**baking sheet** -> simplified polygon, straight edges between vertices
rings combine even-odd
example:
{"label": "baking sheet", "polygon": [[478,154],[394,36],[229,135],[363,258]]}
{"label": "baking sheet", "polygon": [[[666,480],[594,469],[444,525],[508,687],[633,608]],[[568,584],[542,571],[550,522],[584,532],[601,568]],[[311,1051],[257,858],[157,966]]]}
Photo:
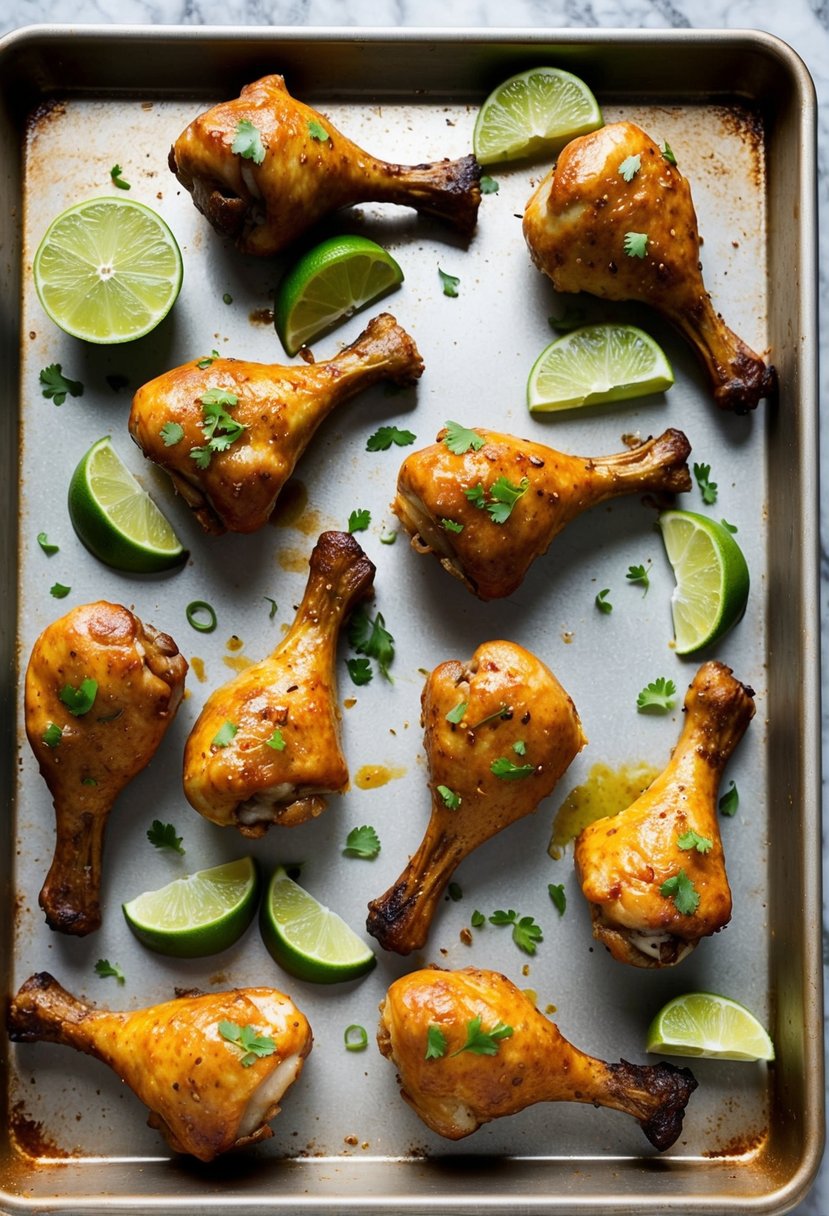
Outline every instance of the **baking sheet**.
{"label": "baking sheet", "polygon": [[[693,358],[676,335],[644,309],[586,301],[588,317],[641,323],[662,343],[678,374],[670,394],[548,420],[530,419],[522,402],[527,371],[552,334],[555,293],[529,262],[518,217],[546,162],[493,169],[501,189],[483,200],[477,233],[468,248],[440,226],[379,204],[343,214],[325,230],[363,232],[387,246],[405,269],[405,283],[382,303],[416,338],[427,367],[417,388],[391,394],[375,388],[344,406],[322,426],[296,473],[305,510],[249,537],[208,538],[125,434],[131,392],[152,375],[209,351],[264,361],[289,362],[264,317],[283,264],[242,258],[215,235],[166,169],[167,147],[195,114],[252,77],[234,73],[174,97],[154,87],[116,98],[88,87],[36,116],[26,131],[23,166],[18,635],[21,674],[37,633],[69,607],[101,597],[124,603],[173,636],[192,664],[188,698],[152,763],[118,800],[105,848],[102,930],[83,940],[63,940],[44,925],[36,898],[53,850],[53,811],[19,723],[14,808],[14,950],[6,986],[13,991],[33,970],[48,969],[71,990],[103,1004],[134,1006],[167,999],[174,985],[216,987],[270,982],[292,994],[315,1028],[315,1049],[264,1146],[206,1171],[172,1160],[136,1100],[104,1066],[48,1044],[13,1048],[7,1081],[11,1131],[6,1202],[97,1210],[115,1202],[170,1205],[236,1199],[268,1210],[277,1178],[283,1207],[344,1205],[418,1207],[425,1178],[446,1208],[521,1200],[552,1212],[571,1202],[720,1210],[736,1193],[782,1212],[815,1164],[819,1137],[816,994],[803,1001],[807,977],[814,977],[818,811],[812,740],[818,710],[813,678],[781,683],[777,615],[799,635],[792,657],[806,670],[816,637],[806,633],[815,470],[805,456],[813,411],[806,354],[779,326],[773,236],[799,196],[797,176],[780,196],[768,100],[688,96],[678,57],[676,88],[650,97],[633,68],[643,47],[679,57],[684,44],[664,34],[635,44],[627,88],[598,89],[614,44],[603,38],[581,55],[580,74],[598,90],[606,120],[628,117],[671,146],[691,183],[702,234],[705,282],[730,325],[758,350],[770,346],[782,373],[785,426],[765,403],[751,419],[717,416]],[[591,942],[588,913],[572,874],[572,854],[554,862],[545,853],[555,810],[596,763],[666,762],[679,730],[680,712],[656,719],[635,713],[637,691],[660,674],[684,689],[698,665],[672,654],[669,601],[672,579],[649,505],[631,497],[598,508],[569,525],[510,600],[481,605],[430,560],[415,556],[402,536],[383,546],[402,450],[367,454],[364,441],[384,422],[409,427],[424,447],[447,418],[515,433],[585,456],[621,450],[623,435],[681,427],[720,487],[714,514],[735,524],[753,576],[749,611],[714,653],[756,690],[758,713],[725,776],[740,788],[740,812],[721,824],[735,906],[731,924],[677,969],[654,974],[620,967]],[[387,889],[421,838],[429,811],[418,707],[424,672],[499,635],[528,646],[547,662],[576,701],[590,743],[537,813],[477,851],[456,873],[464,898],[444,902],[422,957],[384,957],[366,980],[328,990],[292,980],[272,964],[254,925],[237,947],[216,958],[183,962],[149,954],[129,935],[118,904],[183,873],[251,852],[265,867],[302,862],[302,884],[360,929],[368,900]],[[678,1143],[655,1167],[636,1122],[615,1113],[556,1103],[489,1125],[458,1147],[430,1134],[398,1096],[393,1067],[376,1052],[346,1053],[341,1032],[354,1021],[374,1032],[377,1006],[391,978],[425,961],[493,967],[534,992],[568,1038],[594,1055],[643,1061],[646,1025],[665,1000],[682,991],[721,990],[748,1004],[772,1029],[780,1054],[775,1067],[693,1061],[699,1084]],[[344,744],[353,786],[319,821],[251,843],[202,821],[187,805],[180,788],[180,755],[207,693],[276,644],[301,595],[310,551],[321,529],[344,526],[356,506],[372,510],[372,528],[358,537],[377,565],[376,602],[397,642],[392,684],[350,685],[342,645],[339,668]],[[31,287],[30,262],[47,223],[68,204],[113,191],[108,172],[117,160],[137,199],[157,209],[175,232],[185,259],[184,289],[172,314],[151,337],[122,348],[90,348],[65,337],[44,316]],[[355,141],[380,156],[413,162],[468,152],[477,105],[496,80],[536,61],[561,62],[547,46],[504,47],[489,41],[479,89],[415,88],[424,51],[434,76],[460,58],[465,80],[475,55],[465,39],[392,39],[408,75],[392,83],[339,69],[338,89],[310,75],[301,55],[316,47],[323,65],[334,63],[342,42],[326,34],[281,46],[268,63]],[[93,561],[75,538],[64,507],[68,476],[91,442],[108,432],[120,454],[165,509],[192,556],[184,571],[154,580],[121,576]],[[504,907],[537,917],[545,940],[531,960],[493,925],[460,940],[472,912]],[[783,873],[804,895],[785,963],[775,953]],[[56,361],[85,391],[58,409],[40,393],[39,370]],[[384,847],[373,863],[342,856],[346,833],[363,822],[375,825]],[[175,823],[188,850],[181,860],[153,851],[144,834],[155,816]],[[220,617],[214,635],[194,634],[183,611],[192,599],[209,599]],[[354,338],[377,308],[366,311],[317,344],[318,355]],[[806,798],[793,826],[780,742]],[[799,1154],[786,1149],[783,1126],[792,1113],[810,1129]],[[547,882],[565,882],[569,907],[561,920],[545,894]],[[623,578],[629,564],[651,563],[648,595]],[[798,230],[795,274],[813,257],[813,232]],[[124,987],[93,973],[99,957],[122,964]],[[797,573],[783,603],[774,598],[784,556]],[[461,278],[457,300],[442,295],[437,267]],[[361,790],[360,774],[378,765],[387,783]],[[802,1004],[786,993],[785,966],[796,968]],[[597,614],[593,596],[608,585],[615,611]],[[45,529],[61,553],[47,559],[34,538]],[[189,64],[201,46],[192,36],[178,47]],[[780,47],[758,37],[750,49],[780,56]],[[696,488],[677,505],[705,512]],[[72,586],[64,602],[48,595],[55,580]],[[814,316],[797,316],[795,332],[808,335]],[[789,1079],[809,1073],[801,1102]],[[800,459],[796,485],[779,468]],[[111,51],[132,45],[112,31]],[[798,725],[795,756],[784,739]],[[237,60],[246,43],[227,38]]]}

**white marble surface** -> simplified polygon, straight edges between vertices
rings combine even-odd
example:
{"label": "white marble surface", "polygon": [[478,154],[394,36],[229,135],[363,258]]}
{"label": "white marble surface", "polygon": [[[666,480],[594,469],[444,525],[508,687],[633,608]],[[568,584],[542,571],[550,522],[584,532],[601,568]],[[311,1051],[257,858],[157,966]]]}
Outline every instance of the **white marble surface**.
{"label": "white marble surface", "polygon": [[[826,319],[829,314],[829,8],[827,0],[551,0],[455,0],[193,0],[118,0],[118,4],[87,0],[6,0],[0,20],[0,34],[24,25],[43,23],[129,23],[199,25],[388,26],[576,28],[580,27],[761,29],[783,38],[802,56],[815,81],[820,107],[819,134],[820,297],[823,323],[821,341],[821,400],[829,399],[829,357]],[[826,539],[826,522],[829,518],[829,477],[825,478],[822,495],[821,607],[824,656],[823,675],[824,703],[829,708],[829,556]],[[795,1209],[796,1216],[829,1216],[829,1166],[826,1162],[809,1197]],[[825,711],[823,726],[824,769],[829,771],[829,715]],[[829,432],[823,433],[821,449],[821,469],[826,469]],[[824,848],[824,867],[829,888],[829,856]]]}

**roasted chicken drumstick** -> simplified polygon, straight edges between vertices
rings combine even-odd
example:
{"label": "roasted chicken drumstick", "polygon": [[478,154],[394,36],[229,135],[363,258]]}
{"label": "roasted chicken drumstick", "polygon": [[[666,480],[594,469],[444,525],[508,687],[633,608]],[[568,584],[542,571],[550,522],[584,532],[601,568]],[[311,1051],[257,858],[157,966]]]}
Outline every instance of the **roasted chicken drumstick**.
{"label": "roasted chicken drumstick", "polygon": [[142,386],[135,395],[129,421],[129,431],[146,456],[167,470],[175,485],[207,532],[254,532],[268,521],[278,496],[320,424],[333,409],[363,389],[385,379],[401,386],[415,382],[422,373],[423,363],[413,340],[388,313],[373,318],[359,337],[330,360],[309,365],[262,364],[227,358],[215,358],[204,368],[202,359],[173,369]]}
{"label": "roasted chicken drumstick", "polygon": [[335,663],[338,633],[354,603],[371,593],[375,568],[351,534],[338,532],[323,532],[311,555],[308,582],[294,622],[272,654],[211,694],[191,732],[184,751],[184,791],[192,806],[206,818],[222,826],[236,826],[244,836],[260,837],[272,823],[290,827],[319,815],[325,808],[324,794],[343,792],[348,783],[348,769],[341,749],[336,694]]}
{"label": "roasted chicken drumstick", "polygon": [[688,491],[692,486],[686,460],[691,448],[683,432],[672,429],[633,448],[607,457],[573,457],[543,445],[476,427],[468,446],[461,454],[449,447],[452,432],[440,431],[436,443],[409,456],[400,468],[393,510],[412,537],[412,548],[421,553],[434,553],[447,571],[457,577],[483,601],[508,596],[517,589],[533,561],[544,553],[556,535],[582,511],[613,497],[636,493]]}
{"label": "roasted chicken drumstick", "polygon": [[169,155],[169,166],[192,196],[195,204],[220,234],[231,237],[242,253],[269,256],[281,251],[324,216],[343,207],[368,201],[401,204],[446,221],[466,236],[475,228],[480,198],[480,167],[473,156],[411,166],[382,162],[355,145],[322,114],[290,96],[280,75],[270,75],[246,86],[237,100],[221,103],[195,119],[177,139]]}
{"label": "roasted chicken drumstick", "polygon": [[445,888],[459,863],[482,843],[535,810],[551,790],[586,741],[573,702],[547,667],[522,647],[504,640],[481,644],[467,664],[454,660],[439,665],[429,676],[422,695],[422,713],[432,801],[431,815],[425,836],[400,877],[384,895],[370,903],[367,929],[385,949],[405,954],[424,946],[434,913]]}
{"label": "roasted chicken drumstick", "polygon": [[50,928],[81,936],[98,928],[101,922],[100,895],[103,842],[108,815],[119,793],[150,761],[174,717],[182,696],[188,664],[170,637],[148,625],[123,606],[101,601],[76,608],[47,627],[34,645],[25,676],[25,722],[28,738],[54,801],[57,834],[54,858],[39,897]]}
{"label": "roasted chicken drumstick", "polygon": [[[538,1102],[574,1101],[617,1109],[637,1119],[649,1141],[661,1152],[670,1147],[680,1134],[686,1104],[697,1083],[690,1070],[663,1063],[651,1066],[604,1062],[577,1050],[522,992],[500,973],[470,967],[454,972],[431,967],[408,974],[392,984],[381,1006],[378,1045],[382,1054],[392,1060],[398,1070],[402,1096],[431,1130],[456,1141],[494,1119],[515,1113]],[[478,1050],[467,1049],[472,1037]]]}
{"label": "roasted chicken drumstick", "polygon": [[713,307],[700,273],[698,224],[687,180],[646,133],[631,122],[610,124],[568,143],[529,200],[524,217],[524,234],[534,261],[560,292],[575,293],[583,291],[611,300],[635,300],[655,307],[679,329],[704,363],[718,407],[743,414],[775,391],[776,372],[727,327]]}
{"label": "roasted chicken drumstick", "polygon": [[99,1010],[72,996],[49,973],[41,972],[27,980],[12,1001],[8,1021],[10,1039],[21,1042],[43,1041],[67,1045],[107,1063],[150,1110],[149,1125],[161,1131],[173,1152],[190,1154],[207,1163],[228,1150],[252,1144],[273,1135],[269,1122],[279,1113],[282,1096],[297,1078],[312,1047],[312,1032],[306,1019],[289,997],[270,987],[241,988],[206,994],[186,993],[171,1001],[130,1012]]}
{"label": "roasted chicken drumstick", "polygon": [[755,713],[753,691],[736,680],[727,666],[711,660],[700,667],[685,696],[685,721],[681,735],[667,768],[630,807],[616,815],[597,820],[582,831],[575,844],[575,863],[584,895],[590,903],[594,935],[618,961],[650,969],[674,965],[688,955],[702,938],[718,931],[730,920],[732,903],[718,823],[717,796],[721,773]]}

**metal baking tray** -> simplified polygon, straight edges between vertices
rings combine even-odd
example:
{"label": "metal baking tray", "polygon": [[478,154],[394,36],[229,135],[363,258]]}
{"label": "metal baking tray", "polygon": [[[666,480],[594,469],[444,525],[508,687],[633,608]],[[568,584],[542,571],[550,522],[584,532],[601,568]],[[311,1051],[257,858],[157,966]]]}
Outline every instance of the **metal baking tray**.
{"label": "metal baking tray", "polygon": [[[264,1146],[206,1167],[170,1157],[137,1101],[104,1066],[56,1046],[1,1046],[0,1206],[5,1211],[481,1212],[784,1212],[807,1192],[823,1141],[818,693],[815,101],[809,74],[788,47],[764,33],[688,31],[473,31],[41,27],[18,31],[0,41],[2,434],[0,491],[2,816],[0,950],[5,994],[35,970],[50,969],[69,989],[104,1004],[136,1007],[169,997],[174,986],[271,983],[292,993],[314,1026],[316,1048]],[[552,289],[529,262],[518,217],[544,162],[493,170],[501,191],[484,199],[477,233],[467,248],[436,224],[378,205],[339,215],[329,229],[365,232],[388,246],[404,267],[406,283],[383,304],[415,335],[428,369],[418,387],[398,395],[368,392],[328,419],[299,467],[294,511],[254,536],[208,538],[126,437],[129,394],[149,377],[214,348],[240,357],[287,362],[264,313],[283,264],[241,258],[212,232],[165,167],[168,146],[193,115],[273,70],[371,152],[410,163],[466,153],[478,104],[500,79],[539,62],[564,66],[588,80],[610,119],[626,115],[672,145],[691,184],[700,221],[707,288],[730,325],[777,364],[782,391],[748,418],[717,416],[697,367],[679,338],[646,310],[588,302],[589,318],[626,317],[650,328],[674,361],[678,381],[669,394],[547,421],[529,418],[523,398],[527,369],[551,335]],[[596,763],[666,762],[679,730],[679,711],[661,719],[636,714],[636,692],[655,675],[670,675],[683,690],[696,668],[670,651],[670,576],[649,504],[626,498],[573,522],[510,600],[483,605],[404,542],[381,546],[401,452],[367,454],[364,441],[378,425],[396,420],[429,444],[446,417],[521,434],[582,455],[621,450],[623,434],[681,426],[721,487],[715,513],[735,523],[753,575],[748,615],[716,651],[757,693],[758,714],[726,774],[740,789],[740,812],[721,825],[736,909],[730,926],[674,971],[637,973],[593,948],[587,909],[575,885],[570,851],[556,862],[546,852],[555,809]],[[423,834],[428,806],[419,722],[422,673],[499,635],[519,641],[546,659],[578,705],[590,743],[539,811],[480,850],[456,874],[464,898],[444,903],[422,956],[384,959],[364,982],[324,990],[280,974],[252,929],[233,951],[183,964],[147,953],[128,935],[119,902],[178,874],[252,851],[265,866],[302,861],[305,885],[359,928],[367,900],[385,890]],[[639,1128],[623,1115],[563,1104],[532,1108],[455,1146],[430,1134],[399,1097],[393,1067],[375,1051],[344,1052],[343,1027],[360,1022],[373,1034],[378,1003],[391,978],[424,961],[492,966],[534,991],[571,1041],[604,1058],[643,1061],[647,1021],[669,996],[702,988],[736,995],[768,1022],[778,1050],[773,1066],[692,1062],[699,1081],[678,1143],[662,1158],[646,1151]],[[202,821],[184,802],[179,780],[182,743],[209,689],[228,678],[240,656],[262,657],[294,614],[315,535],[369,506],[374,524],[361,538],[378,567],[376,603],[397,641],[393,683],[351,687],[341,658],[340,697],[352,789],[316,822],[251,843]],[[71,606],[102,597],[125,603],[174,637],[192,663],[188,699],[153,762],[122,796],[111,821],[105,854],[104,927],[89,939],[65,940],[46,929],[36,899],[51,853],[53,810],[23,735],[20,681],[39,630]],[[165,216],[183,247],[186,282],[174,312],[154,335],[125,348],[90,348],[65,337],[43,316],[31,285],[31,257],[49,220],[71,202],[112,191],[109,171],[118,161],[138,198]],[[172,518],[192,557],[180,574],[145,580],[115,574],[90,558],[73,536],[64,504],[69,472],[90,443],[106,433]],[[532,960],[490,925],[465,946],[459,936],[475,907],[535,914],[545,939]],[[86,388],[58,409],[40,394],[38,370],[55,361]],[[188,852],[181,863],[152,851],[144,833],[155,815],[178,824]],[[342,857],[346,831],[363,822],[377,827],[383,850],[374,863]],[[190,630],[183,609],[196,597],[215,604],[220,628],[207,638]],[[128,976],[123,988],[93,973],[98,957],[119,961]],[[546,899],[546,882],[565,882],[569,905],[562,920]],[[651,561],[649,594],[625,584],[625,569]],[[365,313],[317,345],[326,352],[360,332]],[[437,266],[461,278],[458,299],[441,294]],[[596,613],[594,594],[611,586],[614,614]],[[61,547],[50,559],[35,544],[41,528]],[[373,789],[357,781],[363,766],[380,767]],[[73,589],[60,604],[48,592],[57,579]],[[695,489],[683,504],[705,510]]]}

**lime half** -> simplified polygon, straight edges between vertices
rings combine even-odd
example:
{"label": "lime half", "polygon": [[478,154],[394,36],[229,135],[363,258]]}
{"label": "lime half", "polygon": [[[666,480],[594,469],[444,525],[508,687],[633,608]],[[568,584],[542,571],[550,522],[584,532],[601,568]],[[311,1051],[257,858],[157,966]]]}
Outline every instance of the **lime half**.
{"label": "lime half", "polygon": [[183,268],[179,246],[167,225],[154,211],[140,203],[125,199],[97,198],[69,208],[53,221],[43,238],[35,256],[33,267],[34,281],[42,306],[53,321],[68,334],[89,342],[107,344],[131,341],[151,332],[173,307],[181,288]]}
{"label": "lime half", "polygon": [[580,327],[558,338],[543,350],[531,369],[527,386],[527,402],[531,412],[548,412],[589,405],[613,402],[667,390],[674,384],[673,370],[661,347],[645,331],[629,325],[607,323]]}
{"label": "lime half", "polygon": [[294,355],[305,344],[331,329],[344,319],[388,293],[403,281],[403,271],[388,252],[375,242],[359,236],[337,236],[324,241],[303,255],[286,274],[277,291],[275,301],[275,327],[287,354]]}
{"label": "lime half", "polygon": [[275,961],[286,971],[297,978],[319,983],[334,983],[358,978],[368,972],[375,964],[375,955],[363,940],[335,913],[326,908],[288,876],[281,866],[275,871],[260,911],[260,926],[264,942]]}
{"label": "lime half", "polygon": [[174,880],[158,890],[145,892],[122,906],[129,927],[139,940],[154,951],[175,957],[192,958],[219,953],[236,943],[255,915],[258,891],[258,876],[253,860],[247,857]]}
{"label": "lime half", "polygon": [[691,654],[720,639],[742,618],[746,607],[750,584],[749,572],[743,553],[731,533],[719,522],[692,512],[673,510],[660,513],[658,521],[667,555],[673,569],[676,582],[671,603],[677,654]]}
{"label": "lime half", "polygon": [[733,999],[715,994],[703,992],[679,996],[668,1002],[653,1019],[648,1031],[646,1048],[648,1052],[666,1055],[706,1057],[735,1060],[773,1060],[775,1056],[774,1046],[766,1030],[748,1009]]}
{"label": "lime half", "polygon": [[187,555],[167,519],[117,455],[108,436],[96,442],[81,459],[71,478],[68,494],[69,515],[78,537],[94,556],[115,569],[136,573],[158,572],[181,564]]}
{"label": "lime half", "polygon": [[504,161],[558,149],[571,139],[601,127],[603,123],[602,113],[594,95],[582,80],[566,71],[550,67],[540,67],[525,71],[506,80],[493,91],[480,108],[473,133],[473,151],[482,165]]}

